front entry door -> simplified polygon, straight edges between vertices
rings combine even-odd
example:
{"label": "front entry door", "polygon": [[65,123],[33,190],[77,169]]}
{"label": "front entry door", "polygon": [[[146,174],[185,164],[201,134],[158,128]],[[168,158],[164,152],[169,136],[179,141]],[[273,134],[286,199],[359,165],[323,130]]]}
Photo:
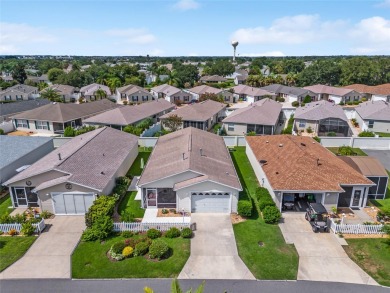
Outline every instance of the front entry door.
{"label": "front entry door", "polygon": [[25,190],[24,188],[15,188],[16,197],[17,201],[19,207],[27,207],[27,199],[26,195]]}
{"label": "front entry door", "polygon": [[363,189],[353,189],[353,194],[352,194],[350,206],[353,207],[361,207],[361,204],[363,196]]}
{"label": "front entry door", "polygon": [[157,190],[155,189],[147,189],[147,207],[153,208],[157,208]]}

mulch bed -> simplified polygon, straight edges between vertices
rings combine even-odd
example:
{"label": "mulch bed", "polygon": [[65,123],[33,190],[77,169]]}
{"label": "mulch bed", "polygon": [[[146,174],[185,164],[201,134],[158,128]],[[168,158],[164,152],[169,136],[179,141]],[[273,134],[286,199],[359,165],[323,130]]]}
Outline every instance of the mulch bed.
{"label": "mulch bed", "polygon": [[239,214],[231,214],[231,220],[232,224],[235,224],[240,223],[246,221],[246,218],[241,217]]}

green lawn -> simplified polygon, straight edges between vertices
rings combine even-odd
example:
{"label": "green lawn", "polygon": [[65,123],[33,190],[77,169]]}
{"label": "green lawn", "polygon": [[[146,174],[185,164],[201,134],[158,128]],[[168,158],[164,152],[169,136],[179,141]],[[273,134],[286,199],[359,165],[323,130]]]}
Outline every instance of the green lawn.
{"label": "green lawn", "polygon": [[[357,154],[355,155],[362,156],[367,156],[367,154],[359,148],[352,148],[352,150]],[[332,153],[336,154],[338,153],[338,149],[340,148],[337,147],[328,147],[326,148],[332,152]]]}
{"label": "green lawn", "polygon": [[120,203],[118,209],[118,213],[120,214],[124,211],[133,214],[135,218],[143,218],[145,211],[145,209],[141,208],[141,201],[139,200],[134,200],[135,197],[137,193],[136,191],[131,191],[133,192],[128,192],[124,197]]}
{"label": "green lawn", "polygon": [[72,257],[72,277],[77,279],[94,278],[174,278],[178,276],[190,255],[190,239],[176,238],[173,239],[163,238],[174,253],[168,259],[157,262],[148,260],[142,256],[127,259],[117,262],[113,262],[108,259],[106,255],[112,244],[116,242],[125,239],[119,236],[109,239],[102,244],[98,241],[94,242],[81,242],[76,249]]}
{"label": "green lawn", "polygon": [[12,206],[12,202],[10,197],[11,196],[7,195],[0,199],[0,215],[9,214],[13,211],[13,208],[11,209],[7,207]]}
{"label": "green lawn", "polygon": [[141,169],[141,159],[143,159],[144,165],[145,166],[148,159],[151,153],[151,151],[149,150],[145,151],[141,148],[140,147],[139,153],[136,159],[129,170],[127,174],[127,176],[132,176],[132,177],[141,175],[143,169]]}
{"label": "green lawn", "polygon": [[[277,225],[266,224],[256,212],[252,218],[238,224],[233,225],[236,240],[239,254],[241,258],[253,274],[258,279],[281,280],[287,279],[295,280],[297,276],[298,264],[298,255],[294,246],[285,243],[282,233]],[[255,193],[256,188],[259,186],[256,177],[245,152],[245,147],[237,147],[231,152],[232,158],[241,181],[243,188],[247,190],[252,197]],[[259,247],[258,242],[260,241],[264,243],[264,247]]]}
{"label": "green lawn", "polygon": [[15,237],[0,237],[0,271],[2,271],[22,257],[29,248],[33,243],[37,237],[33,236],[27,237],[19,237],[13,236]]}
{"label": "green lawn", "polygon": [[349,257],[353,260],[364,270],[373,278],[380,284],[386,286],[390,286],[390,239],[378,238],[376,239],[346,239],[348,243],[348,246],[343,246]]}
{"label": "green lawn", "polygon": [[376,132],[377,135],[379,135],[379,137],[390,137],[390,133]]}

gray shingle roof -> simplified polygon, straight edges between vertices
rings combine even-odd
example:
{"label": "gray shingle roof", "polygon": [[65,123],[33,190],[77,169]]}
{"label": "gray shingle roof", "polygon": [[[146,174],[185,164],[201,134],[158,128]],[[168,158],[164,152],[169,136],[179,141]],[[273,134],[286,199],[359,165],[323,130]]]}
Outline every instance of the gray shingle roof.
{"label": "gray shingle roof", "polygon": [[243,94],[251,96],[263,96],[267,95],[271,96],[275,96],[273,93],[264,89],[260,88],[253,87],[245,85],[238,85],[234,87],[233,86],[234,92],[234,93],[239,94]]}
{"label": "gray shingle roof", "polygon": [[267,98],[256,102],[251,105],[247,107],[236,110],[221,122],[228,123],[237,123],[246,124],[269,125],[275,125],[279,119],[279,117],[282,107],[280,103]]}
{"label": "gray shingle roof", "polygon": [[14,102],[10,103],[3,103],[5,104],[0,103],[0,116],[7,116],[13,114],[19,113],[37,108],[51,103],[49,100],[45,99],[37,99],[35,100],[31,100]]}
{"label": "gray shingle roof", "polygon": [[181,89],[175,87],[167,84],[163,84],[152,88],[153,91],[158,93],[162,93],[168,96],[174,95],[175,94],[181,91]]}
{"label": "gray shingle roof", "polygon": [[227,79],[221,76],[217,75],[214,75],[210,76],[204,76],[200,78],[200,81],[213,82],[223,82],[227,81]]}
{"label": "gray shingle roof", "polygon": [[386,121],[390,121],[390,105],[388,102],[382,101],[370,101],[362,103],[357,107],[355,109],[356,111],[364,120],[368,119]]}
{"label": "gray shingle roof", "polygon": [[325,94],[341,96],[348,94],[354,90],[351,89],[341,88],[330,86],[320,84],[316,84],[318,85],[314,85],[305,87],[303,88],[306,89],[318,94]]}
{"label": "gray shingle roof", "polygon": [[[76,137],[58,148],[6,182],[6,185],[52,170],[56,170],[70,176],[68,180],[73,183],[83,185],[101,191],[109,184],[119,167],[124,161],[132,148],[138,144],[138,137],[109,127],[103,127]],[[59,153],[62,157],[59,161]]]}
{"label": "gray shingle roof", "polygon": [[41,92],[45,92],[49,88],[54,90],[60,94],[61,95],[70,95],[74,93],[76,89],[75,87],[67,85],[57,84],[53,84],[42,90]]}
{"label": "gray shingle roof", "polygon": [[130,95],[135,93],[139,91],[142,93],[146,94],[150,94],[150,92],[146,90],[146,89],[136,85],[128,85],[118,88],[117,89],[118,92],[122,94]]}
{"label": "gray shingle roof", "polygon": [[23,84],[19,84],[12,86],[8,88],[3,91],[0,92],[0,95],[5,93],[8,92],[17,91],[21,93],[29,94],[35,92],[33,91],[38,91],[38,88],[36,87],[31,86]]}
{"label": "gray shingle roof", "polygon": [[94,83],[89,85],[88,85],[81,88],[80,91],[82,93],[87,96],[89,96],[94,95],[97,90],[102,89],[109,97],[111,94],[111,92],[109,87],[105,85]]}
{"label": "gray shingle roof", "polygon": [[308,94],[313,94],[313,93],[306,89],[304,89],[296,87],[292,87],[279,84],[274,84],[270,85],[262,87],[262,89],[278,94],[282,93],[283,94],[289,94],[297,96],[300,96]]}
{"label": "gray shingle roof", "polygon": [[310,120],[316,121],[328,118],[338,118],[347,122],[348,120],[341,106],[332,103],[324,100],[321,101],[313,102],[307,104],[303,107],[298,107],[295,112],[294,117],[295,119],[299,119]]}
{"label": "gray shingle roof", "polygon": [[48,141],[52,141],[52,138],[48,137],[40,137],[18,136],[8,136],[2,135],[0,138],[0,169],[10,164],[16,160],[26,155],[36,149],[47,143]]}
{"label": "gray shingle roof", "polygon": [[164,111],[169,111],[174,109],[175,105],[163,99],[159,99],[157,100],[143,103],[139,105],[130,106],[126,106],[110,110],[87,119],[83,122],[92,124],[94,123],[108,125],[116,125],[125,126],[135,123]]}
{"label": "gray shingle roof", "polygon": [[216,88],[206,85],[200,85],[202,86],[197,86],[193,88],[189,89],[188,90],[188,91],[199,95],[207,93],[218,94],[219,94],[224,90]]}
{"label": "gray shingle roof", "polygon": [[[201,181],[207,176],[209,180],[241,190],[241,186],[230,156],[222,137],[216,135],[196,128],[189,127],[164,136],[160,137],[151,155],[138,183],[140,186],[176,174],[191,170],[195,172],[200,173]],[[178,181],[176,188],[184,187]],[[196,179],[191,181],[191,183],[200,182]],[[183,185],[188,186],[187,182]],[[202,149],[202,154],[199,150]]]}

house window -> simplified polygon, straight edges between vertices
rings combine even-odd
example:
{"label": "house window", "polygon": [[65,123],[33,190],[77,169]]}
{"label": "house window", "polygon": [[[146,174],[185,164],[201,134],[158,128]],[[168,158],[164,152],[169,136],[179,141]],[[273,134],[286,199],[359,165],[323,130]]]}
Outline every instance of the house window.
{"label": "house window", "polygon": [[354,100],[357,101],[359,100],[359,96],[354,96]]}
{"label": "house window", "polygon": [[345,99],[345,101],[350,101],[350,97],[348,96],[346,96]]}
{"label": "house window", "polygon": [[234,131],[234,126],[236,125],[232,124],[228,124],[228,131]]}
{"label": "house window", "polygon": [[48,130],[48,123],[45,121],[36,121],[36,129],[47,130]]}
{"label": "house window", "polygon": [[188,102],[189,100],[189,96],[185,96],[184,99],[185,102]]}
{"label": "house window", "polygon": [[369,120],[368,123],[368,128],[373,128],[374,124],[374,121],[373,120]]}
{"label": "house window", "polygon": [[174,101],[179,101],[180,99],[180,97],[176,96],[175,98],[174,96]]}
{"label": "house window", "polygon": [[29,128],[28,121],[26,120],[17,120],[17,127],[24,128]]}
{"label": "house window", "polygon": [[306,121],[304,120],[300,120],[299,123],[299,128],[305,128],[306,124]]}
{"label": "house window", "polygon": [[138,101],[138,96],[132,96],[132,101]]}
{"label": "house window", "polygon": [[229,96],[224,96],[224,100],[226,101],[230,101],[230,100]]}

